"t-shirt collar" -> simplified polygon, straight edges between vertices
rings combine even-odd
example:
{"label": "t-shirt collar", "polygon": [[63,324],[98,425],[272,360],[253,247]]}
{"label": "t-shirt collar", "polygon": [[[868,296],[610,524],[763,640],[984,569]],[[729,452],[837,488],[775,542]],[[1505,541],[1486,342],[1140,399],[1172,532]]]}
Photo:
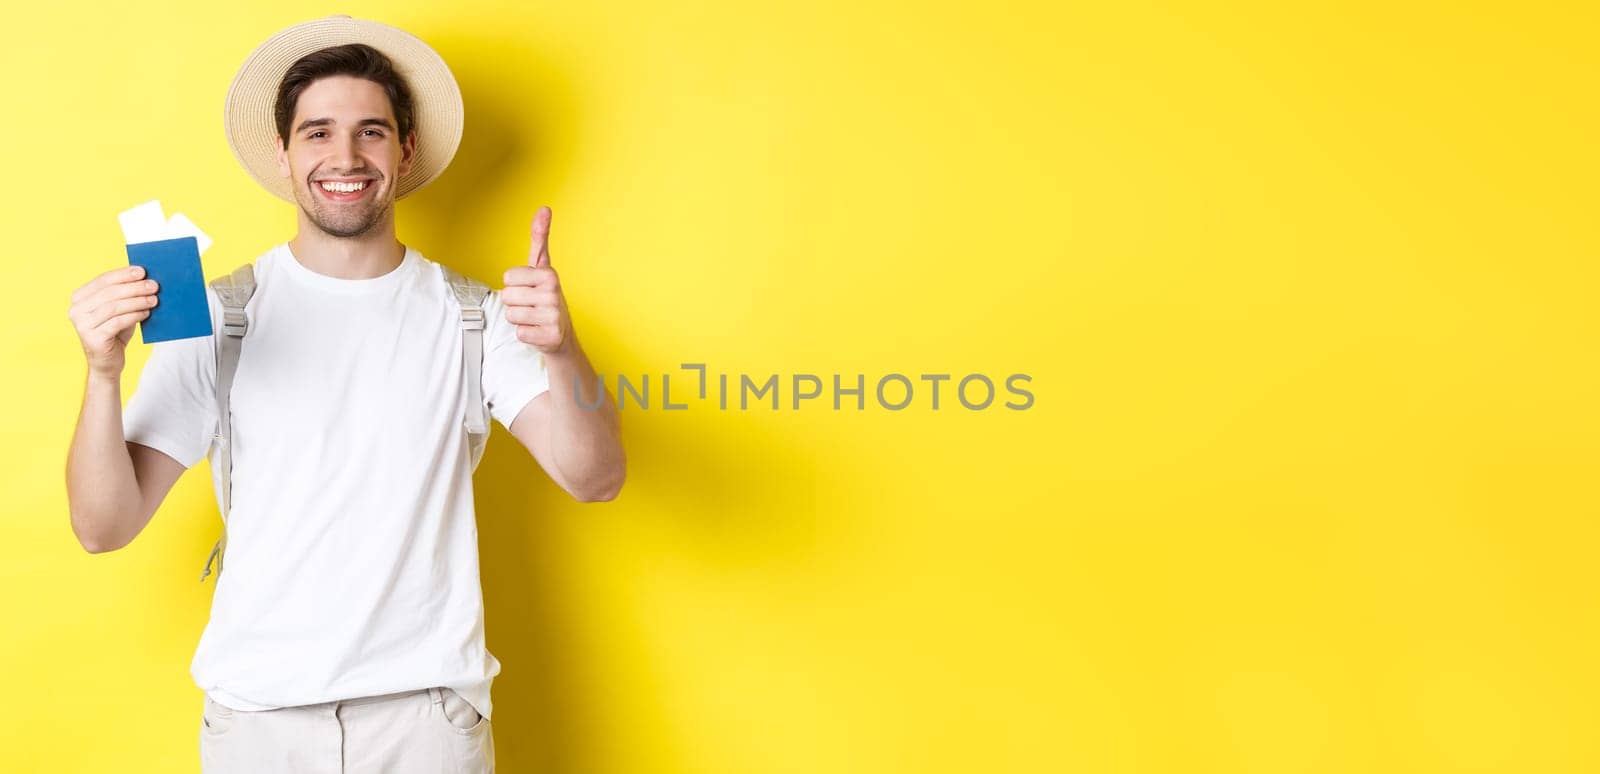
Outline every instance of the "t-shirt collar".
{"label": "t-shirt collar", "polygon": [[394,287],[412,273],[420,257],[414,248],[407,244],[402,261],[396,268],[380,276],[363,279],[343,279],[319,273],[304,266],[294,255],[287,242],[277,246],[279,261],[284,271],[302,283],[318,289],[341,294],[365,294],[378,292]]}

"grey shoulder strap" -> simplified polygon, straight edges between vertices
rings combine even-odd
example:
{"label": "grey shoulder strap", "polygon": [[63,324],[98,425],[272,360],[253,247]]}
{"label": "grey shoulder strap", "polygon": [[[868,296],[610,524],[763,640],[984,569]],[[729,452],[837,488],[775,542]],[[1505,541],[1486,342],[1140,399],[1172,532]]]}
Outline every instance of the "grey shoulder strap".
{"label": "grey shoulder strap", "polygon": [[214,335],[217,355],[216,392],[218,415],[218,431],[215,437],[219,455],[213,471],[219,493],[220,512],[223,523],[222,534],[209,555],[200,579],[202,583],[211,572],[212,559],[216,560],[219,577],[222,570],[227,538],[226,524],[231,507],[231,420],[230,403],[231,389],[248,323],[245,308],[256,288],[253,264],[244,264],[230,274],[213,279],[209,284],[216,292],[223,306],[223,329]]}
{"label": "grey shoulder strap", "polygon": [[480,460],[489,435],[488,420],[481,389],[481,374],[483,358],[482,334],[485,327],[484,301],[490,288],[483,283],[464,276],[441,263],[439,267],[460,308],[460,322],[463,340],[462,348],[468,398],[464,423],[468,434],[472,468],[475,470]]}

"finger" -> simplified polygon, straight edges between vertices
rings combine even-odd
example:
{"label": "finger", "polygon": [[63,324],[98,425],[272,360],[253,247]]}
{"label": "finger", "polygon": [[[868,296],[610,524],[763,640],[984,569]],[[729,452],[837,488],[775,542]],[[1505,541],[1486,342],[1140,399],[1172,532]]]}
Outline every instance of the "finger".
{"label": "finger", "polygon": [[91,309],[124,298],[148,295],[155,295],[158,289],[158,285],[155,280],[118,282],[102,288],[82,301],[82,305]]}
{"label": "finger", "polygon": [[555,288],[559,283],[555,270],[546,266],[535,267],[531,266],[516,266],[506,271],[503,276],[504,284],[508,286],[523,286]]}
{"label": "finger", "polygon": [[148,317],[150,313],[149,308],[115,316],[96,326],[95,330],[111,336],[117,335],[134,324]]}
{"label": "finger", "polygon": [[537,212],[532,225],[532,237],[530,246],[529,261],[530,266],[549,266],[548,238],[552,214],[549,206],[543,206]]}
{"label": "finger", "polygon": [[129,267],[122,267],[105,272],[86,283],[72,294],[71,300],[74,304],[81,299],[89,296],[104,287],[114,283],[131,282],[143,277],[144,269],[140,266],[131,266]]}
{"label": "finger", "polygon": [[154,299],[157,288],[154,280],[140,280],[138,281],[125,281],[99,289],[99,292],[83,300],[82,304],[92,313],[97,310],[124,299],[139,299],[139,297],[148,297]]}
{"label": "finger", "polygon": [[557,306],[560,302],[560,295],[554,290],[542,287],[508,286],[501,291],[502,302],[506,307],[521,306]]}
{"label": "finger", "polygon": [[557,323],[560,318],[560,310],[550,306],[513,306],[506,309],[506,319],[513,324],[524,325],[549,325]]}
{"label": "finger", "polygon": [[132,297],[141,293],[137,288],[138,283],[118,283],[101,288],[97,293],[76,299],[69,309],[68,316],[75,320],[96,320],[89,327],[99,323],[103,315],[97,316],[99,310],[121,298]]}
{"label": "finger", "polygon": [[516,338],[523,342],[545,350],[552,349],[561,343],[562,335],[559,329],[554,326],[542,325],[538,326],[516,326]]}
{"label": "finger", "polygon": [[536,300],[543,292],[533,287],[517,285],[510,285],[500,290],[500,296],[503,304],[508,307],[513,306],[533,306]]}
{"label": "finger", "polygon": [[85,319],[88,327],[95,328],[103,325],[107,319],[120,315],[143,310],[148,310],[156,305],[157,298],[153,295],[143,295],[129,298],[120,299],[107,302],[88,312]]}

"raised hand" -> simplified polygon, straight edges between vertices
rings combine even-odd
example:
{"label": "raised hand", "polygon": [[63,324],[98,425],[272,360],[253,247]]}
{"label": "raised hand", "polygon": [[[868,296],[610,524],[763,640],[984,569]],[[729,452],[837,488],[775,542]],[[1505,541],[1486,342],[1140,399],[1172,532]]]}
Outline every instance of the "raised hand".
{"label": "raised hand", "polygon": [[541,207],[533,221],[528,263],[510,268],[504,274],[505,287],[501,292],[507,321],[515,326],[517,339],[535,347],[545,354],[559,354],[566,351],[571,334],[570,319],[556,272],[550,265],[548,242],[552,214],[549,207]]}
{"label": "raised hand", "polygon": [[131,338],[134,325],[147,317],[157,301],[157,282],[144,278],[144,268],[137,266],[124,266],[101,274],[78,288],[72,295],[68,316],[76,328],[91,372],[106,377],[119,377],[124,367],[126,346]]}

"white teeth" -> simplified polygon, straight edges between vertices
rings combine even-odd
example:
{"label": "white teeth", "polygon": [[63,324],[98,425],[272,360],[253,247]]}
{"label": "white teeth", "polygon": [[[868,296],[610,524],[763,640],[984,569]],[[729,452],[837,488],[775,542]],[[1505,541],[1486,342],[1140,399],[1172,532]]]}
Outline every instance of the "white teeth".
{"label": "white teeth", "polygon": [[321,187],[325,190],[332,192],[341,192],[348,193],[362,190],[366,185],[365,181],[353,183],[327,182],[321,182]]}

